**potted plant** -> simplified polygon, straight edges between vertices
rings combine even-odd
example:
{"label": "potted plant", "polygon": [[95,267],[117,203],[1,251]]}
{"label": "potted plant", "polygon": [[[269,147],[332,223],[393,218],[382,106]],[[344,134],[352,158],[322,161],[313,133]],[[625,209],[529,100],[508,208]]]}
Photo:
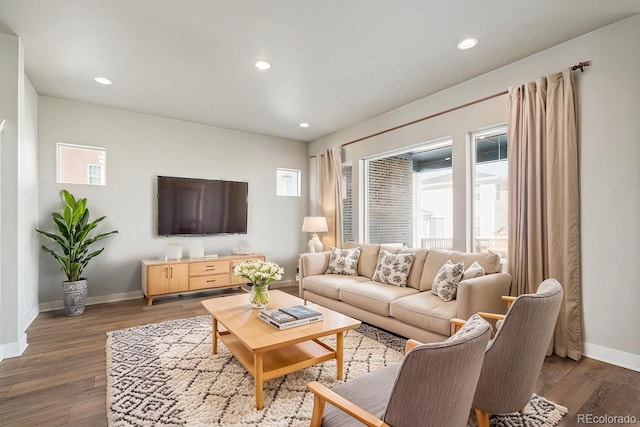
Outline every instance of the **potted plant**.
{"label": "potted plant", "polygon": [[63,300],[67,317],[83,314],[86,301],[87,291],[87,280],[81,276],[84,269],[90,260],[100,254],[105,248],[89,252],[89,246],[94,243],[118,232],[113,231],[91,236],[92,232],[105,217],[105,216],[89,222],[89,212],[86,198],[77,199],[64,188],[61,192],[65,206],[62,213],[56,212],[52,213],[53,220],[57,227],[57,233],[50,233],[37,228],[36,231],[52,240],[59,245],[61,252],[56,251],[42,244],[42,249],[51,254],[59,263],[68,280],[62,283]]}

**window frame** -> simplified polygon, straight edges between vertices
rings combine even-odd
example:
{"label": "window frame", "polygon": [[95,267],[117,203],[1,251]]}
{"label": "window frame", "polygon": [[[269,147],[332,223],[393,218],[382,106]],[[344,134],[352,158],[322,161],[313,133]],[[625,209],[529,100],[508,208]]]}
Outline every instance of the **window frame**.
{"label": "window frame", "polygon": [[[508,135],[508,123],[499,123],[472,131],[468,133],[469,149],[469,166],[467,171],[469,178],[469,206],[467,220],[468,225],[467,230],[467,252],[476,253],[476,242],[477,238],[476,227],[477,229],[475,218],[479,216],[477,214],[476,203],[481,200],[476,197],[478,194],[476,185],[477,165],[477,141],[484,137],[491,136],[504,133]],[[501,200],[499,195],[495,201]],[[509,142],[507,138],[507,147]],[[508,162],[508,153],[506,161]]]}
{"label": "window frame", "polygon": [[[361,180],[362,194],[360,202],[360,213],[359,215],[361,222],[360,230],[362,234],[360,240],[366,243],[371,243],[370,239],[369,208],[369,178],[370,170],[369,166],[370,162],[409,153],[415,151],[426,151],[435,150],[450,146],[452,150],[452,156],[453,158],[454,138],[452,134],[421,142],[397,149],[384,152],[361,158],[360,178]],[[420,249],[422,237],[418,235],[422,228],[420,210],[421,209],[414,203],[413,222],[413,246]],[[417,202],[417,196],[416,192],[419,190],[420,183],[415,179],[416,174],[414,171],[413,200]],[[453,161],[451,168],[453,172]]]}
{"label": "window frame", "polygon": [[[301,170],[289,168],[276,167],[276,195],[284,197],[301,197]],[[295,194],[291,194],[285,190],[284,192],[281,192],[280,180],[281,176],[285,173],[292,173],[295,177],[296,182],[295,185]]]}

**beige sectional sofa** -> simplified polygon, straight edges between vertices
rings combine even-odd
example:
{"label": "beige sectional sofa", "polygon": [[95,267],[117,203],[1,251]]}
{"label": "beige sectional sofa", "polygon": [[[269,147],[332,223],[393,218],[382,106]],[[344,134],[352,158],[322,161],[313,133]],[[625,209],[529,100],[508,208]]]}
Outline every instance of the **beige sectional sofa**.
{"label": "beige sectional sofa", "polygon": [[[511,275],[501,272],[500,256],[494,254],[482,253],[466,253],[433,249],[401,249],[373,244],[362,244],[346,242],[344,249],[361,248],[357,263],[357,275],[326,274],[329,264],[330,252],[303,254],[300,259],[300,278],[299,283],[300,297],[408,338],[413,338],[423,342],[443,341],[453,333],[449,320],[455,317],[466,319],[478,311],[505,313],[506,307],[500,296],[510,294]],[[465,270],[476,261],[484,269],[485,275],[459,281],[456,298],[451,301],[444,301],[430,290],[441,267],[449,260],[455,263],[463,262]],[[404,287],[372,281],[381,249],[394,253],[413,252],[413,261]]]}

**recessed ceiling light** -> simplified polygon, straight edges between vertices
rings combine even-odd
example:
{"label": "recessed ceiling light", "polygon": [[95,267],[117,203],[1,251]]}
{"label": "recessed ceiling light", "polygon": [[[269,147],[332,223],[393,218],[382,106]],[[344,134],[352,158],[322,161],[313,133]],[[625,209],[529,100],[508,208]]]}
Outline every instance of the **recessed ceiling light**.
{"label": "recessed ceiling light", "polygon": [[259,59],[254,62],[254,66],[259,69],[262,70],[267,70],[271,68],[272,66],[271,62],[270,62],[267,60],[263,59]]}
{"label": "recessed ceiling light", "polygon": [[460,50],[464,50],[469,49],[474,47],[478,44],[478,40],[474,38],[468,38],[463,40],[457,44],[457,48]]}
{"label": "recessed ceiling light", "polygon": [[111,85],[112,83],[112,81],[104,77],[95,77],[94,80],[99,83],[105,85]]}
{"label": "recessed ceiling light", "polygon": [[306,128],[309,127],[309,124],[305,122],[301,123],[298,125],[302,128]]}

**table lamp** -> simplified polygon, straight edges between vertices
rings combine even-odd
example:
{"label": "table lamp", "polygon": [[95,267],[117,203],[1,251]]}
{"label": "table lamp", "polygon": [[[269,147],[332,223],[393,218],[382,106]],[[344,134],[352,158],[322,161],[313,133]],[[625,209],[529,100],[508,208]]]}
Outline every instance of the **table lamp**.
{"label": "table lamp", "polygon": [[309,232],[313,233],[311,240],[309,240],[308,245],[308,252],[311,253],[322,252],[323,248],[323,245],[318,236],[317,232],[328,232],[328,227],[327,222],[325,217],[304,217],[302,228],[302,232]]}

